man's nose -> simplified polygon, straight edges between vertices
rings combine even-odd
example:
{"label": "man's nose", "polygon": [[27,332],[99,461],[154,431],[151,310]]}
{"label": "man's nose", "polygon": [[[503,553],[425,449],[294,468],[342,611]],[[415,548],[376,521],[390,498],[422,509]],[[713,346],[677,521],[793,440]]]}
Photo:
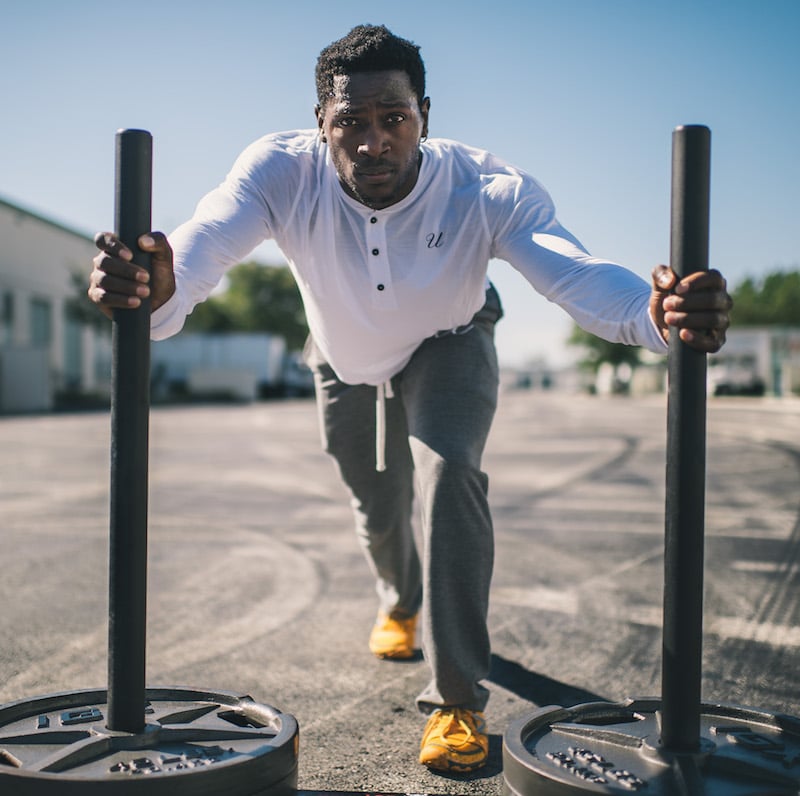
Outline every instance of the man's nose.
{"label": "man's nose", "polygon": [[364,132],[363,137],[358,149],[359,154],[371,157],[377,157],[383,154],[389,149],[389,145],[387,137],[382,129],[376,125],[370,125]]}

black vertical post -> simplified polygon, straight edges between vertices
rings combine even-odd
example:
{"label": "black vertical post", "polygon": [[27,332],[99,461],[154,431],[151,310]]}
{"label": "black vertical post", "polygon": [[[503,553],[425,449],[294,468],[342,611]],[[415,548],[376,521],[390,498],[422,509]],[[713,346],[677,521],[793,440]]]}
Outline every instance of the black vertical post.
{"label": "black vertical post", "polygon": [[[662,675],[662,715],[661,742],[668,750],[687,752],[698,750],[700,743],[705,484],[706,396],[706,355],[683,344],[674,328],[670,335],[667,446],[664,613]],[[710,158],[710,130],[703,126],[683,126],[673,131],[671,225],[671,266],[679,278],[708,268]]]}
{"label": "black vertical post", "polygon": [[[108,709],[107,725],[111,730],[135,733],[144,728],[145,684],[147,530],[149,389],[150,352],[149,343],[150,303],[145,300],[138,309],[115,309],[112,330],[111,462],[109,606]],[[133,262],[149,269],[151,257],[137,247],[138,236],[151,230],[152,136],[143,130],[120,130],[116,137],[115,232],[134,254]]]}

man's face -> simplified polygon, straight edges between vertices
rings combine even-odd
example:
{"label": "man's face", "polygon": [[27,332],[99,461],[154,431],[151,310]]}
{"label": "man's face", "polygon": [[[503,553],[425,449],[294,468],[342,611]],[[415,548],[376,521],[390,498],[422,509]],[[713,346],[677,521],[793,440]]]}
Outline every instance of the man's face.
{"label": "man's face", "polygon": [[427,131],[429,100],[425,99],[420,107],[407,74],[401,69],[336,76],[334,83],[334,92],[322,108],[316,110],[318,125],[328,145],[340,182],[347,193],[362,203],[374,209],[385,208],[403,199],[415,186],[419,168],[419,140]]}

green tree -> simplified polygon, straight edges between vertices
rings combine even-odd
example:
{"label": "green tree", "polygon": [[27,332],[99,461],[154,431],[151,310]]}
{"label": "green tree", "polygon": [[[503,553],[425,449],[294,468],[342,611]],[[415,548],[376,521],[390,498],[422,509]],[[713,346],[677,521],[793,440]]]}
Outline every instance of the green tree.
{"label": "green tree", "polygon": [[774,272],[757,281],[752,278],[745,279],[732,293],[734,305],[731,315],[731,326],[775,325],[785,325],[796,326],[800,325],[800,270]]}
{"label": "green tree", "polygon": [[228,289],[197,306],[187,320],[186,329],[193,332],[206,331],[222,332],[239,331],[261,331],[281,335],[286,339],[288,349],[293,350],[301,349],[308,333],[301,297],[289,267],[283,266],[271,266],[252,261],[237,265],[228,272]]}
{"label": "green tree", "polygon": [[604,363],[609,363],[616,368],[624,363],[634,368],[640,363],[639,348],[619,343],[611,343],[584,330],[575,324],[567,341],[569,345],[581,347],[585,350],[587,356],[580,362],[581,366],[596,373],[600,366]]}

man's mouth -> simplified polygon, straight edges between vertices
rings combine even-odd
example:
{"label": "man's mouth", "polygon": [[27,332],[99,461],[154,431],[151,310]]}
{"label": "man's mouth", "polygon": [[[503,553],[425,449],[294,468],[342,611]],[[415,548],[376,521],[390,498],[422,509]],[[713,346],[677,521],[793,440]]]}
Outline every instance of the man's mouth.
{"label": "man's mouth", "polygon": [[369,182],[380,181],[389,177],[393,172],[392,166],[386,164],[373,164],[369,166],[355,167],[355,174],[356,178]]}

